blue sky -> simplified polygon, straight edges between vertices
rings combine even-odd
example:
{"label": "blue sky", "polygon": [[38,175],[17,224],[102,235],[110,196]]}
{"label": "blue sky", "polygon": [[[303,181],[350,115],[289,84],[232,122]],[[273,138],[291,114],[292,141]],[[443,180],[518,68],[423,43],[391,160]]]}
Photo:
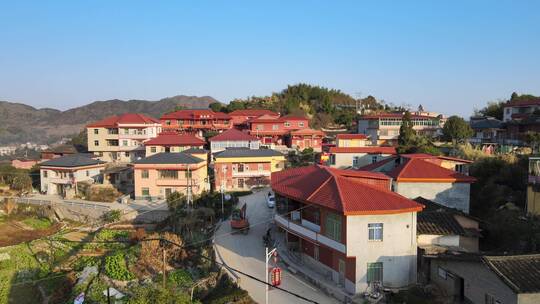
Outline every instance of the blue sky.
{"label": "blue sky", "polygon": [[44,1],[2,1],[0,5],[0,100],[19,101],[38,107],[70,108],[96,100],[119,98],[157,99],[180,94],[193,95],[210,95],[223,102],[252,95],[267,95],[282,89],[288,84],[303,82],[339,89],[350,94],[370,95],[397,104],[423,104],[425,108],[449,114],[469,115],[473,109],[490,101],[509,97],[511,92],[540,94],[540,1],[369,1]]}

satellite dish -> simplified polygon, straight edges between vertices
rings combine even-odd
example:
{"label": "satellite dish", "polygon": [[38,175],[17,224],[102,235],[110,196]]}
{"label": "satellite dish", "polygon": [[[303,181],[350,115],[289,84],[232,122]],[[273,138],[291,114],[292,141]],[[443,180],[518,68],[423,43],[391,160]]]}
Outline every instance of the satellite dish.
{"label": "satellite dish", "polygon": [[231,195],[230,194],[226,194],[225,196],[225,200],[229,201],[231,199]]}

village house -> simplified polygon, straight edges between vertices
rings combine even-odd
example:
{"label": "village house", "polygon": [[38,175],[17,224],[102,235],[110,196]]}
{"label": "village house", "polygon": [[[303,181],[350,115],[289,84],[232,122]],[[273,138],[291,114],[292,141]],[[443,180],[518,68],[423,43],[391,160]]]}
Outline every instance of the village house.
{"label": "village house", "polygon": [[146,157],[159,153],[163,152],[170,153],[181,152],[187,149],[194,148],[201,148],[205,145],[205,141],[191,134],[183,133],[185,134],[179,134],[175,132],[162,132],[156,137],[145,142],[144,143],[145,148],[146,152]]}
{"label": "village house", "polygon": [[135,199],[146,199],[150,200],[163,199],[175,191],[186,195],[197,195],[210,189],[208,180],[207,165],[206,160],[183,152],[173,153],[164,153],[164,151],[134,162],[135,190]]}
{"label": "village house", "polygon": [[308,148],[312,148],[316,152],[322,152],[322,142],[325,135],[323,131],[319,130],[315,130],[310,128],[305,128],[303,129],[290,131],[288,139],[288,146],[297,150],[302,151]]}
{"label": "village house", "polygon": [[371,145],[371,142],[368,137],[364,134],[337,134],[336,137],[336,147],[362,147],[366,146]]}
{"label": "village house", "polygon": [[248,121],[265,115],[272,117],[279,118],[280,114],[274,112],[269,110],[261,109],[244,109],[240,110],[236,110],[232,112],[228,113],[231,118],[232,123],[235,128],[242,129],[248,129]]}
{"label": "village house", "polygon": [[238,148],[259,149],[260,145],[260,139],[255,136],[251,135],[246,132],[241,131],[236,129],[229,129],[213,137],[209,138],[210,145],[210,149],[212,154],[222,151],[229,148]]}
{"label": "village house", "polygon": [[102,180],[102,173],[105,168],[105,162],[87,157],[84,155],[74,154],[60,157],[45,161],[40,164],[40,174],[41,192],[51,195],[59,195],[65,198],[72,198],[78,191],[77,184],[81,182],[92,183]]}
{"label": "village house", "polygon": [[328,158],[327,165],[336,168],[344,169],[347,168],[358,168],[384,160],[396,154],[395,147],[362,146],[358,147],[345,147],[339,146],[337,147],[330,147],[328,154]]}
{"label": "village house", "polygon": [[269,149],[230,148],[220,152],[213,154],[214,161],[215,185],[215,189],[222,189],[225,191],[243,191],[248,190],[254,187],[267,186],[270,184],[270,177],[272,172],[283,170],[285,166],[285,156],[281,153],[277,151]]}
{"label": "village house", "polygon": [[232,118],[228,114],[220,112],[215,112],[209,109],[186,109],[164,114],[160,119],[164,131],[172,131],[182,133],[188,132],[199,136],[200,137],[204,136],[205,132],[210,131],[221,132],[230,129],[232,126]]}
{"label": "village house", "polygon": [[287,249],[301,258],[302,266],[294,268],[301,272],[307,267],[319,274],[321,278],[330,278],[336,286],[340,286],[350,294],[355,294],[370,290],[375,283],[391,289],[402,289],[415,284],[417,271],[416,213],[422,210],[422,205],[395,193],[390,190],[390,178],[384,174],[361,171],[333,169],[325,166],[313,165],[272,173],[272,189],[276,195],[276,213],[274,220],[283,232]]}
{"label": "village house", "polygon": [[44,160],[48,160],[68,155],[78,154],[79,152],[75,146],[73,145],[67,144],[64,144],[48,148],[40,152],[42,162]]}
{"label": "village house", "polygon": [[322,131],[309,128],[309,121],[306,117],[292,116],[293,115],[280,117],[268,115],[264,115],[257,118],[247,121],[250,134],[258,137],[261,141],[261,145],[273,149],[282,149],[286,147],[301,150],[311,148],[320,152],[322,149],[322,140],[325,135]]}
{"label": "village house", "polygon": [[392,178],[392,190],[408,198],[422,197],[431,200],[448,207],[459,209],[466,213],[469,213],[470,191],[470,184],[477,180],[473,177],[468,176],[468,167],[471,161],[464,160],[456,158],[443,156],[437,156],[419,153],[420,154],[402,154],[398,156],[390,157],[381,161],[359,168],[362,170],[377,172],[383,172]]}
{"label": "village house", "polygon": [[447,298],[455,303],[490,304],[533,304],[540,303],[540,254],[524,255],[492,256],[454,252],[425,256],[429,261],[423,269],[426,273],[430,283],[435,284]]}
{"label": "village house", "polygon": [[129,113],[110,117],[97,122],[87,125],[88,143],[88,150],[101,160],[109,162],[121,162],[128,163],[145,156],[145,149],[143,143],[148,140],[157,136],[161,131],[161,125],[159,121],[146,115],[135,113]]}
{"label": "village house", "polygon": [[479,220],[457,209],[447,207],[419,196],[415,201],[425,206],[422,212],[417,213],[417,239],[418,247],[428,252],[433,251],[444,251],[449,250],[469,252],[479,252],[479,239],[481,236],[481,231],[479,227]]}
{"label": "village house", "polygon": [[[396,145],[400,130],[404,114],[404,112],[399,112],[395,113],[384,113],[364,115],[361,116],[358,121],[358,134],[364,134],[370,137],[373,145]],[[413,127],[417,134],[432,137],[441,135],[446,118],[441,114],[423,111],[423,109],[419,109],[418,111],[410,113]]]}
{"label": "village house", "polygon": [[39,160],[27,159],[13,159],[11,162],[11,166],[18,169],[24,169],[28,170],[32,168],[32,167],[40,162]]}

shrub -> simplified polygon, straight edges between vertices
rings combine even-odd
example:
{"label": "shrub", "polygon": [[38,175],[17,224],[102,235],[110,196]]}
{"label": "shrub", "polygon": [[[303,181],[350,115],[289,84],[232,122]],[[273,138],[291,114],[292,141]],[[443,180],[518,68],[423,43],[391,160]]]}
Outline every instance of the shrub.
{"label": "shrub", "polygon": [[186,287],[190,287],[193,283],[193,281],[190,274],[186,271],[182,269],[178,269],[169,273],[168,278],[168,282],[173,285],[179,287],[185,288]]}
{"label": "shrub", "polygon": [[105,259],[105,269],[107,276],[113,279],[117,280],[126,281],[132,280],[136,277],[128,270],[126,263],[124,254],[122,252],[118,252],[113,255],[107,256]]}
{"label": "shrub", "polygon": [[103,221],[107,223],[111,223],[119,221],[121,217],[121,211],[119,210],[110,210],[102,215],[102,217]]}

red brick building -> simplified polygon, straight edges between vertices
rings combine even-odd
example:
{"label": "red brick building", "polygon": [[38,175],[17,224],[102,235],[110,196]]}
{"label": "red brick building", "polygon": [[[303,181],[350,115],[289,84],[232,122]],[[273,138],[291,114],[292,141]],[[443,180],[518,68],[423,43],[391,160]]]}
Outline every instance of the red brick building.
{"label": "red brick building", "polygon": [[197,133],[202,136],[204,131],[216,131],[220,132],[232,128],[232,118],[228,114],[220,112],[215,112],[209,109],[181,110],[165,114],[160,119],[164,131],[188,132]]}

